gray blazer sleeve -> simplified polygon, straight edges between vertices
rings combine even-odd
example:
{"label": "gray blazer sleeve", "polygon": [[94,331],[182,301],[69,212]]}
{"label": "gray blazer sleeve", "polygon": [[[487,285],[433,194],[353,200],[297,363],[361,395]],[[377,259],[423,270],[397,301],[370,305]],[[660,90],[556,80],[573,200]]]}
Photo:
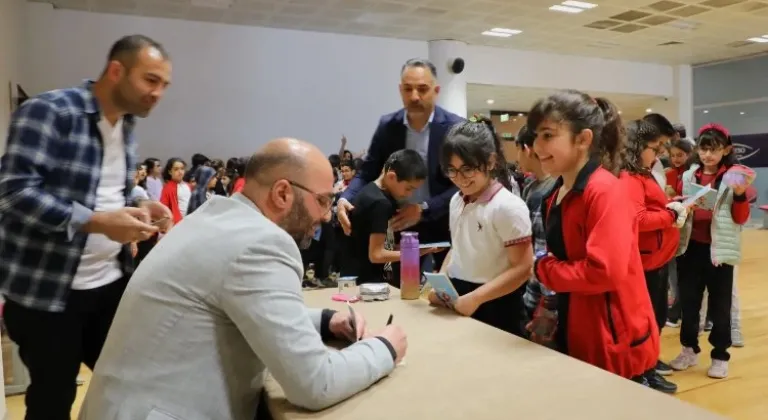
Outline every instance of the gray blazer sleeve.
{"label": "gray blazer sleeve", "polygon": [[239,329],[250,346],[284,390],[286,398],[293,404],[312,410],[320,410],[337,403],[365,389],[394,370],[394,361],[388,348],[381,340],[370,338],[356,343],[341,351],[327,348],[322,341],[319,331],[320,312],[307,309],[304,304],[301,289],[299,266],[288,251],[296,246],[281,236],[273,235],[244,250],[232,265],[219,293],[221,307]]}

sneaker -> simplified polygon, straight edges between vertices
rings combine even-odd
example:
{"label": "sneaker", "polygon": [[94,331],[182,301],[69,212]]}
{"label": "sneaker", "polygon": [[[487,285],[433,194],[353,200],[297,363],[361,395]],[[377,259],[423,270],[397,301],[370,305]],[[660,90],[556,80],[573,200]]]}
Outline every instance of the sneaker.
{"label": "sneaker", "polygon": [[719,379],[725,379],[728,375],[728,361],[713,359],[710,367],[708,370],[707,375],[712,378]]}
{"label": "sneaker", "polygon": [[656,373],[663,376],[667,376],[672,374],[673,373],[673,369],[667,364],[661,361],[657,361],[657,363],[655,369]]}
{"label": "sneaker", "polygon": [[682,371],[697,365],[698,361],[698,356],[691,347],[683,347],[681,352],[675,359],[670,362],[670,367],[678,371]]}
{"label": "sneaker", "polygon": [[667,380],[662,376],[653,369],[648,371],[644,376],[648,383],[648,386],[653,389],[664,393],[671,394],[676,393],[678,388],[677,385]]}
{"label": "sneaker", "polygon": [[740,347],[738,348],[744,347],[744,338],[742,332],[738,329],[733,329],[731,330],[732,346],[735,347]]}
{"label": "sneaker", "polygon": [[672,320],[670,319],[666,321],[666,326],[670,328],[679,328],[681,324],[681,322],[678,318],[678,320]]}

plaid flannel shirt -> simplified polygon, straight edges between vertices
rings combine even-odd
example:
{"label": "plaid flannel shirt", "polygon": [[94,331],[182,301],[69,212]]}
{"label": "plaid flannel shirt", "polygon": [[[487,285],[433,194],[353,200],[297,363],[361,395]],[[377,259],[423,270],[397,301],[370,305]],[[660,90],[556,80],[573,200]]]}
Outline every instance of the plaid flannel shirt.
{"label": "plaid flannel shirt", "polygon": [[[102,114],[91,90],[93,83],[89,81],[78,87],[50,91],[28,100],[15,112],[10,123],[6,151],[0,161],[0,291],[6,298],[26,307],[52,312],[60,312],[64,310],[88,235],[79,228],[88,221],[95,207],[102,167],[103,147],[98,122]],[[124,118],[123,126],[126,151],[126,204],[133,185],[133,171],[137,159],[135,142],[132,137],[134,118],[129,115]],[[132,273],[133,265],[129,249],[126,245],[119,256],[125,276]]]}

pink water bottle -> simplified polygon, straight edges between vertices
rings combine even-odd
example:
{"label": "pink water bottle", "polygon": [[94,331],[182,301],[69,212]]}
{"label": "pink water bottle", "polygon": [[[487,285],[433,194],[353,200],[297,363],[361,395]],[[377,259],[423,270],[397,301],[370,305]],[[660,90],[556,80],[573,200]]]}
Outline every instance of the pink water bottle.
{"label": "pink water bottle", "polygon": [[400,285],[401,299],[413,300],[419,298],[420,292],[420,280],[421,276],[420,265],[420,251],[419,246],[418,233],[414,232],[402,232],[400,243]]}

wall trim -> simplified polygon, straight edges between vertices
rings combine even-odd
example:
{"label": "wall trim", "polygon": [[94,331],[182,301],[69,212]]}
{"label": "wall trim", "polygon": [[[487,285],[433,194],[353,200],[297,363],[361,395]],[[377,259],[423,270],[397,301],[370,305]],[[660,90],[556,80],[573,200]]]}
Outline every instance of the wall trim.
{"label": "wall trim", "polygon": [[695,110],[704,109],[708,109],[724,107],[743,105],[768,102],[768,97],[761,97],[759,98],[755,98],[736,101],[732,101],[715,103],[696,105],[693,107]]}

